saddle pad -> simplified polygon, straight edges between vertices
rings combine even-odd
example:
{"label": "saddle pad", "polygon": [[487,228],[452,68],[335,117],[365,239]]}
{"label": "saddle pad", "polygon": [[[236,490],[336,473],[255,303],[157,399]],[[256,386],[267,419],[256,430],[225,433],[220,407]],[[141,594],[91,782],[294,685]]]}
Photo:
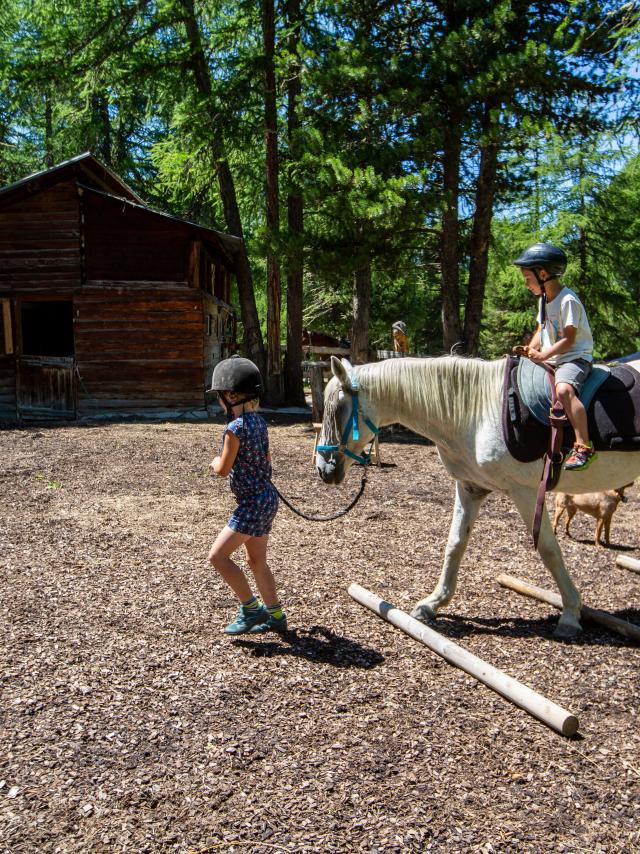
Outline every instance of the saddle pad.
{"label": "saddle pad", "polygon": [[[549,413],[551,402],[551,392],[548,372],[541,366],[526,358],[521,358],[518,366],[517,381],[523,401],[537,420],[545,426],[550,426]],[[587,410],[596,392],[609,376],[611,370],[606,366],[594,365],[581,391],[579,398]]]}
{"label": "saddle pad", "polygon": [[[604,379],[596,389],[587,412],[589,433],[597,451],[640,451],[640,373],[627,365],[617,365],[605,372]],[[502,418],[504,439],[509,451],[514,458],[522,462],[529,462],[542,458],[548,446],[550,428],[535,416],[525,403],[518,382],[518,378],[522,361],[531,361],[508,357],[506,361]],[[564,431],[564,446],[571,447],[575,437],[572,429],[568,424]],[[545,375],[544,380],[548,388],[548,381]],[[549,401],[546,405],[548,413]]]}

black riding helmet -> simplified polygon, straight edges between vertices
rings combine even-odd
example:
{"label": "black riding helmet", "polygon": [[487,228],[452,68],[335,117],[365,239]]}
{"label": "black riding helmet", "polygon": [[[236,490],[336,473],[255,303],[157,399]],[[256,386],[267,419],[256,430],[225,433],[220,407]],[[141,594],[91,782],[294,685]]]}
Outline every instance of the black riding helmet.
{"label": "black riding helmet", "polygon": [[233,405],[243,404],[260,396],[263,391],[262,377],[258,368],[251,360],[235,355],[218,363],[213,371],[211,390],[217,391],[229,418],[232,411],[232,405],[226,396],[224,392],[233,392],[242,396]]}
{"label": "black riding helmet", "polygon": [[564,251],[560,248],[548,243],[535,243],[524,251],[519,258],[512,263],[521,268],[531,269],[535,273],[537,269],[541,268],[547,271],[551,277],[561,276],[565,271],[567,266],[567,257]]}

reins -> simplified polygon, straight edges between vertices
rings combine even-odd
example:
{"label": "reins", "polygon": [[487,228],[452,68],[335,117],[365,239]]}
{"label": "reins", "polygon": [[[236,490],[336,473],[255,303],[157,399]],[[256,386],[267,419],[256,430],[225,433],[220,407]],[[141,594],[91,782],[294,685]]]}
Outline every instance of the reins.
{"label": "reins", "polygon": [[297,509],[283,496],[275,485],[273,485],[279,497],[282,501],[292,512],[308,521],[319,522],[331,521],[345,515],[357,504],[363,493],[367,483],[366,470],[364,470],[362,479],[359,491],[355,497],[346,508],[330,515],[318,516],[309,515]]}

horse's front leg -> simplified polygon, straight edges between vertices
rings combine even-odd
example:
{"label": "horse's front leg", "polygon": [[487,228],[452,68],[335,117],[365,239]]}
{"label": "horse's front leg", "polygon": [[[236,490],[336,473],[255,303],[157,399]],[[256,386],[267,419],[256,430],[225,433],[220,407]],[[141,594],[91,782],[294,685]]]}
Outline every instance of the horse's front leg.
{"label": "horse's front leg", "polygon": [[[563,557],[545,506],[543,510],[538,545],[538,551],[546,567],[551,573],[561,594],[563,609],[553,636],[559,639],[572,639],[581,633],[580,615],[581,609],[581,598],[566,568]],[[537,490],[517,487],[510,494],[526,525],[529,532],[531,532],[534,518]]]}
{"label": "horse's front leg", "polygon": [[410,615],[423,622],[428,622],[434,618],[438,609],[450,601],[456,590],[459,567],[467,545],[471,531],[478,515],[482,501],[490,492],[467,482],[456,481],[456,495],[453,516],[446,548],[443,568],[438,582],[432,593],[426,598],[417,602]]}

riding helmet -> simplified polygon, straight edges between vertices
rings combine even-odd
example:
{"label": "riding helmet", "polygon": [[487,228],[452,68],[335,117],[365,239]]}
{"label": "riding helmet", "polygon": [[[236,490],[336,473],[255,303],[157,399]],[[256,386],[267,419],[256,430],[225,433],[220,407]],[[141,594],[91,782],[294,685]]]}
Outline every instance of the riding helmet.
{"label": "riding helmet", "polygon": [[536,243],[525,250],[518,259],[512,262],[516,266],[529,269],[542,268],[553,277],[561,275],[565,272],[567,265],[567,257],[564,251],[560,248],[547,243]]}
{"label": "riding helmet", "polygon": [[396,330],[406,335],[407,331],[407,327],[405,323],[402,321],[396,321],[392,326],[392,330]]}
{"label": "riding helmet", "polygon": [[261,375],[257,366],[250,360],[237,355],[233,355],[217,364],[214,370],[212,380],[211,390],[221,392],[228,391],[255,396],[261,395],[263,391],[263,385]]}

